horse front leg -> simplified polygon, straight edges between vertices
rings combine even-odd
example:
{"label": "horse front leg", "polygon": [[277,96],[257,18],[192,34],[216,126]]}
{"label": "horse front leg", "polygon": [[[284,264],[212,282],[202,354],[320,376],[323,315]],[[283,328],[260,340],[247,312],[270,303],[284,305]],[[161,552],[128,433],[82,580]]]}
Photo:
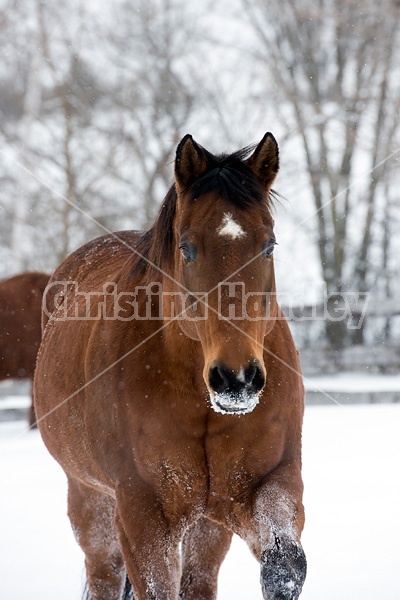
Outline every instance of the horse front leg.
{"label": "horse front leg", "polygon": [[214,600],[217,596],[217,582],[219,569],[230,547],[232,532],[206,518],[202,517],[186,531],[182,546],[182,574],[180,596],[181,600]]}
{"label": "horse front leg", "polygon": [[300,537],[304,524],[304,511],[302,503],[302,495],[303,487],[301,479],[300,468],[292,465],[279,467],[256,492],[254,497],[250,514],[245,515],[238,531],[239,535],[246,541],[260,563],[261,569],[261,583],[264,600],[298,600],[305,580],[307,567],[305,555],[300,542]]}
{"label": "horse front leg", "polygon": [[117,532],[115,526],[115,503],[113,499],[95,490],[69,478],[68,483],[68,514],[76,538],[85,555],[85,562],[87,578],[87,600],[120,600],[125,585],[126,573]]}
{"label": "horse front leg", "polygon": [[135,489],[127,488],[118,488],[117,493],[117,513],[116,522],[127,573],[132,586],[135,600],[178,600],[181,574],[181,567],[179,545],[183,532],[183,528],[178,520],[174,523],[165,513],[156,495],[150,489],[134,484]]}

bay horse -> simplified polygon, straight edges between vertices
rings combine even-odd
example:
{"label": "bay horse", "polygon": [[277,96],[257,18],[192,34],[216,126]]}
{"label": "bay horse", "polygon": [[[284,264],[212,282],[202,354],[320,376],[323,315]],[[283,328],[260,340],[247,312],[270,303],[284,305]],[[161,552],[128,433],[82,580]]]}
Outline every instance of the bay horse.
{"label": "bay horse", "polygon": [[[0,381],[8,379],[28,379],[33,380],[36,358],[41,339],[41,309],[43,293],[51,275],[39,272],[26,272],[0,281]],[[29,422],[32,427],[35,423],[35,414],[32,402],[29,414]]]}
{"label": "bay horse", "polygon": [[[276,301],[273,257],[274,241],[271,186],[279,169],[278,145],[270,132],[257,145],[228,155],[213,155],[187,134],[176,148],[175,181],[165,198],[154,226],[146,233],[128,232],[106,235],[86,244],[65,260],[52,277],[46,295],[43,339],[38,358],[34,388],[39,428],[48,450],[64,469],[68,479],[68,513],[76,539],[85,553],[88,599],[116,600],[133,596],[136,600],[209,600],[217,597],[217,574],[235,533],[245,540],[260,563],[262,596],[269,600],[297,600],[306,575],[306,560],[300,541],[304,520],[301,469],[301,435],[304,401],[298,356],[287,324]],[[238,290],[245,290],[244,302],[238,300]]]}

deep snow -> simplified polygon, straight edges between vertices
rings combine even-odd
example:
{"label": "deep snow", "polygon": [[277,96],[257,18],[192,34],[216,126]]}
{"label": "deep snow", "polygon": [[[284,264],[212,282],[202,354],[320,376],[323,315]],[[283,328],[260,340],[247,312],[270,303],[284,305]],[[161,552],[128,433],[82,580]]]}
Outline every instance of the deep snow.
{"label": "deep snow", "polygon": [[[303,537],[303,543],[308,558],[309,574],[300,600],[399,600],[400,555],[399,551],[400,525],[398,514],[400,483],[400,405],[367,405],[363,406],[320,406],[306,408],[304,432],[304,473],[307,522]],[[70,530],[66,512],[65,478],[60,468],[48,455],[37,432],[24,433],[23,422],[0,423],[0,600],[79,600],[83,578],[83,559]],[[245,545],[236,538],[221,570],[218,600],[261,600],[258,566]]]}

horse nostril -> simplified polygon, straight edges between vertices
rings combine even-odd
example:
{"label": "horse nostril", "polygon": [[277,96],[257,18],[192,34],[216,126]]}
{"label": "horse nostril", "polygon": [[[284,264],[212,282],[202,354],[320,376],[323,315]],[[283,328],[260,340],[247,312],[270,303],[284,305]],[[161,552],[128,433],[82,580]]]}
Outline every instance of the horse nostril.
{"label": "horse nostril", "polygon": [[262,370],[257,363],[252,362],[248,365],[244,371],[241,371],[241,376],[237,375],[235,371],[222,364],[214,364],[209,371],[209,384],[212,390],[218,394],[227,393],[240,394],[246,391],[252,393],[258,393],[264,387],[265,381],[265,377]]}
{"label": "horse nostril", "polygon": [[245,380],[247,384],[252,384],[257,372],[257,367],[253,364],[248,367],[247,367],[244,374]]}
{"label": "horse nostril", "polygon": [[245,370],[244,376],[247,384],[251,389],[255,393],[259,392],[265,385],[265,377],[260,367],[256,364],[252,363]]}
{"label": "horse nostril", "polygon": [[222,366],[216,365],[210,369],[209,374],[209,383],[211,388],[217,393],[221,393],[227,390],[229,386],[229,379],[227,375],[227,370]]}
{"label": "horse nostril", "polygon": [[254,376],[252,384],[255,391],[255,392],[259,392],[264,386],[266,381],[265,376],[265,375],[262,370],[258,367],[257,366],[255,376]]}

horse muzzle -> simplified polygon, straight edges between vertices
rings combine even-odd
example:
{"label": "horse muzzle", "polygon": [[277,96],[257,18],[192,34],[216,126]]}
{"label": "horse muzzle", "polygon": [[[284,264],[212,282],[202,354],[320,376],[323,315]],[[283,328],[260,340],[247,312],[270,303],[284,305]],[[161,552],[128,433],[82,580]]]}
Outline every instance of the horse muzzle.
{"label": "horse muzzle", "polygon": [[211,404],[215,411],[225,414],[245,414],[251,412],[259,402],[260,393],[264,386],[266,378],[264,368],[256,361],[251,361],[246,368],[241,368],[238,372],[217,361],[210,367],[208,375],[208,385],[210,392]]}

